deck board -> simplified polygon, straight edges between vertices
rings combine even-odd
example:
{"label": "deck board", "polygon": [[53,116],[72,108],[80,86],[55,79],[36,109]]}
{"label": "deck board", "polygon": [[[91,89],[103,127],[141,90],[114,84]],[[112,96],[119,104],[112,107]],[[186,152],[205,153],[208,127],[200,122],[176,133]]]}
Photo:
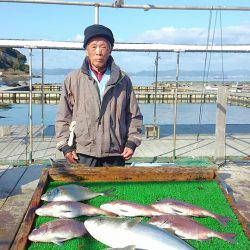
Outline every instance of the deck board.
{"label": "deck board", "polygon": [[9,196],[10,194],[14,189],[17,183],[23,174],[26,169],[22,167],[18,168],[13,168],[9,169],[1,176],[0,181],[0,208],[1,208]]}
{"label": "deck board", "polygon": [[23,193],[13,196],[9,197],[4,206],[0,211],[0,215],[1,221],[2,222],[0,228],[0,249],[9,249],[13,241],[21,223],[23,219],[25,213],[27,209],[32,196],[32,193],[28,191],[24,191]]}
{"label": "deck board", "polygon": [[[25,167],[13,168],[8,171],[8,174],[16,178],[12,178],[17,182],[11,181],[14,186],[5,201],[0,210],[0,221],[1,219],[0,228],[0,249],[9,249],[14,239],[29,205],[31,199],[40,177],[42,168],[45,166],[34,166],[30,167]],[[3,186],[8,178],[0,178],[0,187]],[[18,177],[21,172],[24,172],[20,179]],[[17,172],[16,169],[20,169],[22,171]]]}
{"label": "deck board", "polygon": [[2,175],[6,172],[9,167],[10,169],[10,166],[8,165],[0,165],[0,179]]}

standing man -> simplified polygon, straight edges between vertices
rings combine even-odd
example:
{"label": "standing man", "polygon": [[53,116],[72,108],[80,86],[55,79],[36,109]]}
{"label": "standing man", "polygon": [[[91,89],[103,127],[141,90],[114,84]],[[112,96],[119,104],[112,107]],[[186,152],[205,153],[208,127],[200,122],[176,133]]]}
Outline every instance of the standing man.
{"label": "standing man", "polygon": [[105,26],[96,24],[86,28],[84,32],[84,44],[83,46],[86,51],[86,57],[81,68],[70,73],[65,79],[55,124],[57,144],[57,148],[62,152],[69,163],[81,163],[91,166],[125,166],[125,160],[129,160],[132,156],[135,150],[141,143],[142,125],[142,116],[132,86],[131,80],[115,63],[111,55],[114,42],[113,32]]}

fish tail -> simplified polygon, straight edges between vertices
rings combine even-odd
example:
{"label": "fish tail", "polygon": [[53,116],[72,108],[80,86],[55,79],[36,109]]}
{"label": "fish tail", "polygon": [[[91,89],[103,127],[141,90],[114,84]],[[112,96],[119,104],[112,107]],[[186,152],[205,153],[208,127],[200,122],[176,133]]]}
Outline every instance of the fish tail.
{"label": "fish tail", "polygon": [[113,188],[110,188],[112,189],[109,189],[105,191],[104,191],[100,194],[104,196],[108,196],[111,197],[109,196],[113,197],[111,196],[115,197],[118,195],[113,194],[109,194],[117,189]]}
{"label": "fish tail", "polygon": [[230,233],[223,233],[217,232],[213,235],[216,237],[223,240],[228,242],[231,243],[235,243],[235,239],[233,238],[237,235],[236,234]]}
{"label": "fish tail", "polygon": [[214,217],[214,218],[218,220],[220,223],[221,224],[225,226],[227,225],[228,221],[232,220],[228,217],[226,217],[220,216],[219,215]]}

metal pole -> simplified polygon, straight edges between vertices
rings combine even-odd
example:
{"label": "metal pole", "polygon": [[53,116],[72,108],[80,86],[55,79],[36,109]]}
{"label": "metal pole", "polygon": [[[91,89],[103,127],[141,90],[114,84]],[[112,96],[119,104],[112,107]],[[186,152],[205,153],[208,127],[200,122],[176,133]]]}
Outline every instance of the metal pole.
{"label": "metal pole", "polygon": [[33,158],[32,160],[33,146],[33,137],[32,114],[32,74],[33,76],[32,69],[32,48],[30,48],[29,51],[29,70],[29,75],[30,79],[29,84],[29,164],[32,164]]}
{"label": "metal pole", "polygon": [[[197,52],[230,53],[250,53],[250,45],[223,45],[223,47],[220,45],[207,46],[205,45],[180,45],[158,44],[151,44],[129,43],[115,43],[112,51],[125,51],[148,52],[183,52],[190,53]],[[34,40],[12,39],[0,39],[0,47],[17,48],[26,48],[40,49],[44,48],[44,49],[67,50],[82,50],[82,42],[64,42],[54,41]]]}
{"label": "metal pole", "polygon": [[41,136],[42,134],[42,140],[44,140],[44,49],[41,50],[42,54],[42,76],[41,91],[42,92],[41,95],[41,105],[42,103],[41,118],[42,132]]}
{"label": "metal pole", "polygon": [[99,5],[95,5],[95,24],[99,24]]}
{"label": "metal pole", "polygon": [[174,107],[173,124],[173,159],[176,159],[176,131],[177,115],[177,109],[178,93],[178,87],[179,71],[179,62],[180,52],[177,52],[177,58],[176,75],[175,92]]}
{"label": "metal pole", "polygon": [[[250,11],[250,7],[248,6],[245,7],[241,6],[201,6],[179,5],[152,5],[147,4],[143,5],[121,5],[119,8],[140,9],[147,11],[150,10],[158,9],[163,10],[161,9],[172,10],[215,10],[236,11]],[[50,0],[0,0],[0,2],[24,3],[41,4],[69,5],[80,6],[96,6],[97,3],[100,7],[102,7],[117,8],[117,6],[113,3],[102,3],[88,2],[72,1]]]}
{"label": "metal pole", "polygon": [[153,116],[154,124],[154,138],[156,138],[156,114],[157,116],[156,111],[156,98],[157,90],[158,74],[158,64],[159,56],[159,52],[156,52],[155,67],[155,82],[154,91],[155,89],[154,94],[154,118]]}

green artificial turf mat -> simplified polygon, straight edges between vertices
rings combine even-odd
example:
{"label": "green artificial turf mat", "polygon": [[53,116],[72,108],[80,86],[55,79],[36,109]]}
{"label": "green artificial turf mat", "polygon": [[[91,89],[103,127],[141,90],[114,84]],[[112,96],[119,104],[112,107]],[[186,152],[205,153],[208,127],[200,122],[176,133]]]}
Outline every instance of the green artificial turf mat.
{"label": "green artificial turf mat", "polygon": [[[100,196],[88,201],[87,203],[95,206],[99,206],[104,203],[113,200],[122,200],[133,201],[141,204],[148,205],[157,200],[167,198],[171,198],[188,202],[195,205],[199,206],[221,215],[230,217],[231,219],[227,226],[222,226],[214,218],[194,218],[199,222],[210,229],[227,233],[236,233],[236,243],[232,244],[216,238],[206,241],[187,240],[188,243],[196,249],[208,250],[221,249],[240,249],[242,250],[249,249],[250,245],[235,215],[226,200],[216,181],[196,181],[188,182],[152,182],[104,183],[84,183],[84,185],[95,191],[103,191],[115,187],[116,189],[113,193],[117,195],[117,198]],[[98,242],[89,236],[83,236],[82,238],[70,240],[62,244],[64,246],[58,246],[52,243],[32,243],[27,247],[30,249],[82,249],[86,250],[105,249],[108,247]],[[36,217],[35,222],[35,227],[39,227],[43,223],[48,221],[55,220],[55,218],[45,217]],[[47,191],[57,186],[63,185],[69,183],[57,182],[51,182],[48,187]],[[85,215],[77,218],[77,220],[82,220],[86,219]]]}

